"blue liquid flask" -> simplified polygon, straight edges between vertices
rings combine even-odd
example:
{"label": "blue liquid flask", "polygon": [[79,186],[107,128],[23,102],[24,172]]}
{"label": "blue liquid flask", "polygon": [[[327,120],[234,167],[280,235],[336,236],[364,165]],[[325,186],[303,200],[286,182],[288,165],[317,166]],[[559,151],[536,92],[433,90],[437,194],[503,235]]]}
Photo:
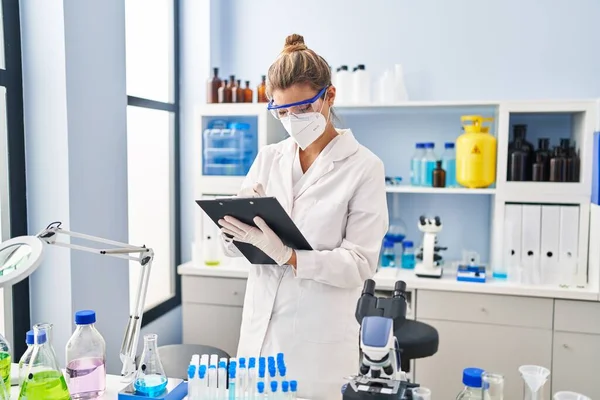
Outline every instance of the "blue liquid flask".
{"label": "blue liquid flask", "polygon": [[395,267],[395,263],[396,255],[394,249],[394,244],[391,240],[385,239],[383,245],[382,255],[381,260],[381,267]]}
{"label": "blue liquid flask", "polygon": [[403,241],[403,252],[401,260],[401,267],[404,269],[414,269],[415,265],[414,245],[412,241]]}
{"label": "blue liquid flask", "polygon": [[415,152],[411,160],[411,186],[421,186],[423,183],[421,172],[421,160],[423,159],[425,152],[423,143],[417,143],[415,146]]}
{"label": "blue liquid flask", "polygon": [[436,166],[437,157],[436,157],[434,152],[435,144],[432,142],[428,142],[424,144],[425,148],[425,152],[420,165],[421,169],[422,186],[431,187],[433,186],[433,171]]}
{"label": "blue liquid flask", "polygon": [[456,174],[455,144],[448,141],[445,145],[445,150],[442,156],[442,169],[444,169],[446,173],[446,187],[457,187]]}

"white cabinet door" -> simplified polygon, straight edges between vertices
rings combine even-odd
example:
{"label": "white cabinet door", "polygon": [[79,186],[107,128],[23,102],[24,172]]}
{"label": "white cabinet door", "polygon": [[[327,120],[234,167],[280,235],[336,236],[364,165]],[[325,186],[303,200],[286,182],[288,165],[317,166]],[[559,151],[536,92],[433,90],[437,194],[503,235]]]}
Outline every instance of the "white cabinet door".
{"label": "white cabinet door", "polygon": [[574,391],[585,395],[592,399],[600,399],[600,384],[598,380],[597,374],[600,369],[600,335],[595,335],[575,333],[555,332],[554,337],[554,347],[552,371],[552,388],[553,392],[562,391]]}
{"label": "white cabinet door", "polygon": [[214,346],[227,352],[232,357],[236,356],[239,339],[242,316],[242,307],[218,305],[187,303],[183,303],[182,309],[183,317],[183,342],[186,344],[198,344]]}
{"label": "white cabinet door", "polygon": [[[505,378],[504,399],[521,399],[523,394],[522,381],[517,368],[525,364],[534,364],[551,368],[552,331],[535,328],[526,328],[474,323],[418,319],[436,328],[439,334],[439,350],[434,356],[416,361],[415,374],[415,382],[432,390],[432,397],[438,399],[454,399],[463,387],[462,380],[462,369],[469,367],[477,367],[492,372],[503,374]],[[543,400],[550,400],[550,383],[547,383],[544,395]]]}

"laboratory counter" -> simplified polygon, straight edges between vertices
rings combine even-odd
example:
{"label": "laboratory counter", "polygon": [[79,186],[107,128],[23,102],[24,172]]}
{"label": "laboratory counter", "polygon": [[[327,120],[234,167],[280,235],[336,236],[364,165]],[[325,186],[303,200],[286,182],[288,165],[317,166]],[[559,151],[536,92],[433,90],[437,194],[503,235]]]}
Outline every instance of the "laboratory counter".
{"label": "laboratory counter", "polygon": [[[374,276],[379,297],[390,295],[396,280],[406,281],[407,318],[419,321],[435,328],[439,335],[439,350],[434,356],[411,361],[411,373],[415,381],[432,390],[436,398],[445,399],[454,398],[462,388],[461,377],[463,368],[473,366],[506,374],[505,398],[514,399],[522,397],[521,378],[517,369],[522,365],[540,365],[552,370],[550,384],[552,392],[563,390],[575,390],[600,400],[600,385],[589,379],[589,371],[600,371],[600,305],[597,288],[586,289],[520,285],[508,282],[489,281],[485,283],[459,282],[449,273],[440,279],[417,278],[411,270],[383,269]],[[249,265],[241,258],[216,267],[197,266],[192,263],[181,265],[178,271],[182,276],[182,317],[183,343],[209,345],[222,349],[230,354],[236,355]],[[202,321],[219,319],[219,329]]]}
{"label": "laboratory counter", "polygon": [[[529,285],[491,279],[485,283],[465,282],[456,281],[456,276],[451,272],[445,272],[443,277],[439,279],[429,278],[420,278],[415,276],[413,271],[399,268],[384,268],[379,270],[374,277],[378,291],[392,291],[396,280],[402,280],[406,282],[408,290],[431,290],[517,296],[536,297],[559,299],[595,301],[600,301],[600,290],[596,287],[579,288],[575,287],[564,288],[556,286],[544,285]],[[249,265],[245,259],[230,259],[225,263],[216,267],[211,267],[203,265],[197,265],[190,261],[178,267],[178,273],[183,276],[200,276],[222,278],[234,278],[247,279]]]}

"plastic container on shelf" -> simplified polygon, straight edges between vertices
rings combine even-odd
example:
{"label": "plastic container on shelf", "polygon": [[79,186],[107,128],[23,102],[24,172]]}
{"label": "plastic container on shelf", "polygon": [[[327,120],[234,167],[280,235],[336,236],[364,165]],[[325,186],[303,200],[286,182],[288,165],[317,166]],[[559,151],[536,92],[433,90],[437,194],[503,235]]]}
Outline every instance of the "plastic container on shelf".
{"label": "plastic container on shelf", "polygon": [[421,166],[421,172],[422,186],[432,187],[433,183],[433,172],[436,166],[437,158],[434,151],[436,145],[432,142],[428,142],[424,144],[425,152],[421,161],[420,168]]}
{"label": "plastic container on shelf", "polygon": [[457,186],[456,177],[456,163],[455,148],[455,144],[451,142],[446,142],[444,145],[445,150],[444,151],[441,158],[442,162],[442,168],[446,173],[446,186],[451,188]]}
{"label": "plastic container on shelf", "polygon": [[415,148],[415,152],[411,159],[411,186],[422,186],[423,180],[421,174],[421,162],[424,157],[425,153],[425,148],[424,143],[416,143]]}
{"label": "plastic container on shelf", "polygon": [[66,375],[67,384],[73,400],[80,399],[92,399],[101,396],[104,392],[106,388],[106,347],[105,340],[95,327],[96,319],[96,313],[91,310],[83,310],[75,313],[75,322],[77,326],[75,331],[67,343],[66,348]]}
{"label": "plastic container on shelf", "polygon": [[206,129],[203,138],[203,175],[216,176],[243,176],[247,174],[257,153],[257,136],[250,131],[250,125],[245,123],[229,123],[227,128],[220,128]]}
{"label": "plastic container on shelf", "polygon": [[365,70],[365,65],[361,64],[356,67],[356,70],[352,73],[353,83],[353,103],[358,104],[371,104],[371,81],[369,73]]}
{"label": "plastic container on shelf", "polygon": [[414,269],[415,265],[415,261],[414,242],[406,240],[403,243],[403,251],[401,259],[401,267],[404,269]]}
{"label": "plastic container on shelf", "polygon": [[399,103],[408,101],[408,95],[405,83],[404,72],[402,64],[396,64],[394,67],[394,102]]}
{"label": "plastic container on shelf", "polygon": [[336,74],[336,101],[340,104],[348,104],[352,102],[352,93],[353,89],[352,74],[348,69],[348,66],[342,65]]}
{"label": "plastic container on shelf", "polygon": [[493,118],[486,118],[482,116],[472,115],[461,117],[465,134],[460,135],[456,142],[456,178],[458,183],[468,188],[484,188],[488,187],[494,183],[496,178],[496,158],[497,142],[496,138],[489,133],[489,127],[484,127],[483,124],[493,121]]}
{"label": "plastic container on shelf", "polygon": [[382,253],[381,260],[381,267],[396,267],[396,254],[394,250],[394,242],[386,238],[383,243]]}

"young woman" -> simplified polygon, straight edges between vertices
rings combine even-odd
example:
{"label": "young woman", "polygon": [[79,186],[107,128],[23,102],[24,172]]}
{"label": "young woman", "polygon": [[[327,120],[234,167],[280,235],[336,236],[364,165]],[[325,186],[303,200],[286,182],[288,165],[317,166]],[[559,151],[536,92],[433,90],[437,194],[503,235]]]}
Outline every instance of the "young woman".
{"label": "young woman", "polygon": [[273,355],[284,352],[289,379],[298,379],[298,396],[317,400],[340,398],[344,377],[358,373],[359,341],[359,325],[354,316],[356,304],[364,281],[375,275],[381,243],[388,227],[384,168],[380,159],[356,141],[350,129],[335,129],[331,121],[336,89],[332,86],[330,68],[324,59],[306,46],[301,35],[291,35],[286,39],[285,48],[268,70],[267,93],[270,100],[268,107],[289,133],[290,138],[261,150],[252,167],[238,196],[247,197],[269,195],[277,198],[314,250],[306,251],[292,249],[284,245],[274,232],[259,217],[254,220],[256,227],[247,225],[231,217],[220,221],[228,256],[239,255],[231,241],[250,243],[272,258],[278,265],[253,265],[250,269],[244,307],[238,356]]}

